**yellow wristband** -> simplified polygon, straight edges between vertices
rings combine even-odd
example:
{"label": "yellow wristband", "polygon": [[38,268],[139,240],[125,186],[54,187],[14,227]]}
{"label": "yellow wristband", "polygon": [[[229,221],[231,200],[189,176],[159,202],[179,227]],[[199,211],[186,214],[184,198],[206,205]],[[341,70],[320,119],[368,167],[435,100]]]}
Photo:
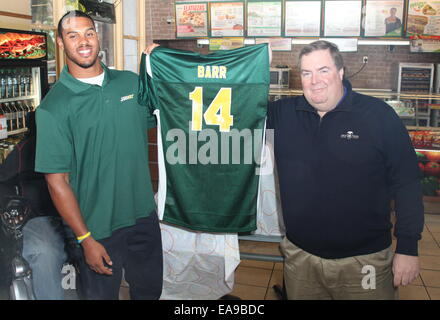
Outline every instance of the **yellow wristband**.
{"label": "yellow wristband", "polygon": [[86,234],[76,238],[78,239],[76,240],[81,241],[85,239],[91,235],[91,232],[90,231],[86,233]]}

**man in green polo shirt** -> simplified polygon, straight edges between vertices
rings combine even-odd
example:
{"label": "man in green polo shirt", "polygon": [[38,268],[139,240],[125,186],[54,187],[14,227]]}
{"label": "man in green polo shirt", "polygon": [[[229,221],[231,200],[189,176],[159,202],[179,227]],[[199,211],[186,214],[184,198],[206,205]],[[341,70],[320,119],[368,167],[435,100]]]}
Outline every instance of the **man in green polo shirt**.
{"label": "man in green polo shirt", "polygon": [[59,80],[47,95],[37,110],[37,134],[36,171],[45,173],[52,199],[61,215],[74,232],[82,248],[85,263],[80,263],[80,280],[86,299],[117,299],[123,270],[130,287],[131,299],[159,299],[162,288],[162,253],[161,238],[148,165],[147,134],[148,125],[154,123],[146,108],[137,103],[138,76],[131,72],[110,70],[98,60],[99,41],[93,20],[87,15],[79,11],[71,11],[62,17],[59,23],[57,43],[66,55],[67,65],[63,70]]}

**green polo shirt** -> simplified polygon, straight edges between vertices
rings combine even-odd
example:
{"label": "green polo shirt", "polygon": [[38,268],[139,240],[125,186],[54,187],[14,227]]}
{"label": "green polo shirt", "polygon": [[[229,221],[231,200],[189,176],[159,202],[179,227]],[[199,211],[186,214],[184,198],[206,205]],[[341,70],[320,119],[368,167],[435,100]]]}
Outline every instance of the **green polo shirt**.
{"label": "green polo shirt", "polygon": [[138,83],[138,76],[132,72],[111,70],[104,66],[105,74],[102,86],[86,84],[71,76],[66,65],[62,72],[59,80],[45,97],[36,111],[37,133],[37,144],[35,170],[44,173],[69,173],[70,184],[76,196],[85,222],[95,239],[107,238],[117,229],[134,225],[136,219],[148,216],[155,208],[148,163],[148,147],[147,128],[155,121],[147,112],[147,108],[137,103]]}

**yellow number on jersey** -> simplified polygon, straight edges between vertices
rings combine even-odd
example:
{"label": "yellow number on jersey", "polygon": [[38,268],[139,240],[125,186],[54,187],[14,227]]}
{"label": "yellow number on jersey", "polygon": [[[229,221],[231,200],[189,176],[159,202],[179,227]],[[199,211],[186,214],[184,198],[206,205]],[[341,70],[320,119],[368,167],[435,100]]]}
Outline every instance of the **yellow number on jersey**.
{"label": "yellow number on jersey", "polygon": [[231,127],[233,123],[233,117],[231,114],[231,88],[221,88],[212,102],[204,114],[204,118],[207,125],[218,125],[221,132],[229,132]]}
{"label": "yellow number on jersey", "polygon": [[[221,88],[203,115],[206,124],[211,125],[218,125],[221,132],[229,132],[230,128],[233,124],[233,117],[231,114],[231,106],[232,88]],[[203,87],[196,87],[194,91],[189,94],[189,97],[192,102],[192,131],[200,131],[202,127],[203,99]]]}
{"label": "yellow number on jersey", "polygon": [[194,91],[192,91],[189,95],[189,97],[192,102],[192,131],[200,131],[202,128],[202,124],[203,102],[203,87],[196,87]]}

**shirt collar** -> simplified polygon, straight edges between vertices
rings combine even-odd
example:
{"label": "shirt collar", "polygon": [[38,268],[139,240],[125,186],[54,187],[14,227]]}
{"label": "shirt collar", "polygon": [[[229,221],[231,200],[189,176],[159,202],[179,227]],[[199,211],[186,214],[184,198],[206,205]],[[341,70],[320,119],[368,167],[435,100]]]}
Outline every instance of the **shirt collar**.
{"label": "shirt collar", "polygon": [[[85,83],[75,78],[69,73],[68,66],[66,65],[61,72],[59,81],[75,93],[79,93],[88,89],[93,86],[93,85]],[[110,70],[101,62],[100,62],[105,74],[104,76],[104,80],[101,87],[105,87],[112,78],[112,76]]]}

